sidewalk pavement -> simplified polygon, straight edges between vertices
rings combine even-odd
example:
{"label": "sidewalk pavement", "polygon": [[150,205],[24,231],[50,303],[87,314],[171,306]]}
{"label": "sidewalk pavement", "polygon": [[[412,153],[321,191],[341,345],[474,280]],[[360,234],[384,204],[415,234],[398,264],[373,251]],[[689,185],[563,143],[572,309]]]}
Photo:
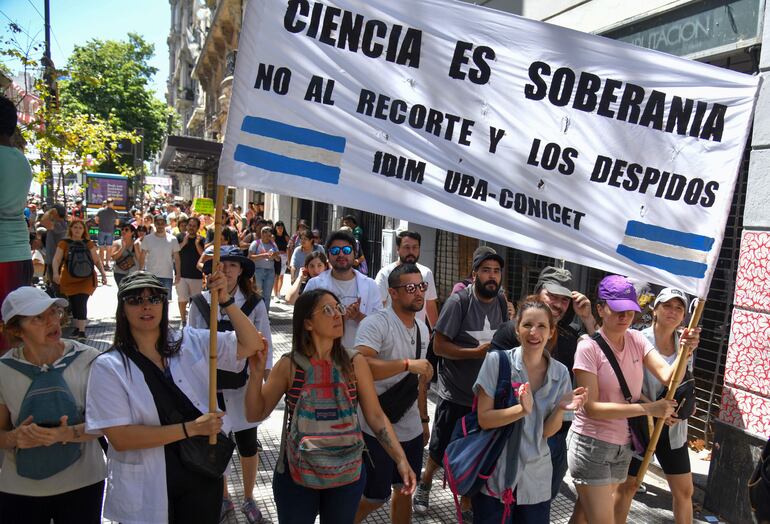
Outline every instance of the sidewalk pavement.
{"label": "sidewalk pavement", "polygon": [[[264,450],[260,455],[260,461],[254,497],[267,523],[278,523],[277,514],[272,492],[272,476],[279,449],[284,406],[281,400],[273,414],[259,426],[259,438]],[[672,499],[666,482],[659,469],[653,465],[645,479],[647,493],[637,495],[633,502],[628,522],[635,524],[660,524],[673,522]],[[117,288],[110,273],[108,286],[100,286],[89,301],[88,306],[90,322],[86,330],[89,344],[103,351],[110,347],[114,333]],[[275,299],[271,303],[270,313],[274,363],[283,354],[291,351],[291,319],[293,307]],[[415,516],[413,521],[420,524],[455,523],[457,519],[452,494],[448,488],[442,489],[442,475],[436,474],[431,495],[431,508],[427,516]],[[551,510],[551,523],[567,524],[575,502],[575,492],[568,474],[557,497],[553,502]],[[243,488],[240,478],[240,463],[236,452],[233,459],[233,473],[228,478],[228,486],[236,508],[223,522],[230,524],[247,524],[247,520],[238,508],[243,500]],[[387,505],[368,517],[365,523],[384,524],[391,522]],[[726,522],[714,516],[696,511],[694,522],[700,524]],[[178,326],[180,319],[175,295],[170,304],[170,318],[172,326]],[[437,399],[435,392],[430,393],[428,412],[433,413]],[[697,511],[700,507],[698,501],[702,501],[702,492],[696,487],[695,503]]]}

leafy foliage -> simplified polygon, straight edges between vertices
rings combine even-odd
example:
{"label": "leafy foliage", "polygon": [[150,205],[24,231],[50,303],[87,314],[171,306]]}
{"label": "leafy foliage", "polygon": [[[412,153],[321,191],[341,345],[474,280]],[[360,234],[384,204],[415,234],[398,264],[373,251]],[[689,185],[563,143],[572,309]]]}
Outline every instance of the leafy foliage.
{"label": "leafy foliage", "polygon": [[81,46],[76,46],[67,64],[69,78],[60,81],[60,97],[62,112],[66,114],[93,114],[127,132],[137,128],[144,129],[145,158],[151,158],[160,148],[172,110],[164,103],[156,99],[148,85],[158,70],[147,63],[154,53],[154,45],[147,43],[139,34],[129,33],[126,41],[103,40],[92,40]]}

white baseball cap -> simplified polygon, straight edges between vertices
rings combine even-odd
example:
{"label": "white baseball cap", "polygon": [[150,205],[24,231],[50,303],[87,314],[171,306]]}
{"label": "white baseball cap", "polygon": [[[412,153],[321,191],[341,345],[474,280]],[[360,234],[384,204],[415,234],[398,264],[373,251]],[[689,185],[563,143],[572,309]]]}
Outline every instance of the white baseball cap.
{"label": "white baseball cap", "polygon": [[8,294],[2,304],[2,321],[7,322],[15,316],[32,316],[39,315],[55,304],[65,308],[68,304],[67,300],[60,298],[51,298],[42,290],[36,287],[29,286],[25,286],[17,289]]}
{"label": "white baseball cap", "polygon": [[682,291],[676,288],[664,288],[660,292],[655,299],[653,307],[657,307],[660,303],[664,303],[669,301],[673,299],[679,299],[687,309],[688,303],[687,295]]}

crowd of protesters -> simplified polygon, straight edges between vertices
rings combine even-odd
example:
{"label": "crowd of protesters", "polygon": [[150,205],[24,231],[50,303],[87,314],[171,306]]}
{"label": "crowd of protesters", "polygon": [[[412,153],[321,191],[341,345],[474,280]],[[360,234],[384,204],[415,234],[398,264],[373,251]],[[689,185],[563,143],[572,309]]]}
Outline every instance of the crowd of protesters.
{"label": "crowd of protesters", "polygon": [[[215,218],[182,201],[156,201],[141,209],[117,210],[109,198],[90,217],[81,200],[47,207],[27,195],[29,164],[10,143],[10,109],[0,102],[0,161],[20,173],[12,192],[0,195],[6,213],[0,216],[1,329],[9,348],[0,359],[0,520],[11,523],[99,523],[103,517],[124,523],[219,522],[236,508],[225,479],[235,449],[240,454],[244,498],[239,507],[251,524],[264,520],[253,493],[259,461],[258,425],[285,401],[281,441],[272,487],[280,523],[359,523],[383,504],[389,504],[391,522],[401,524],[430,511],[434,477],[471,421],[486,431],[508,431],[496,465],[476,491],[458,501],[458,519],[478,523],[548,523],[553,501],[568,469],[578,493],[572,523],[621,523],[627,516],[638,473],[629,419],[646,415],[666,420],[666,431],[656,452],[672,489],[676,522],[692,520],[692,483],[683,422],[676,402],[658,396],[669,380],[680,341],[692,355],[700,333],[681,330],[690,302],[681,290],[664,288],[653,301],[651,326],[642,332],[630,328],[641,310],[634,285],[625,277],[610,274],[599,283],[595,305],[573,285],[570,272],[560,267],[544,267],[532,292],[515,306],[503,291],[504,258],[486,245],[473,252],[470,277],[439,305],[432,270],[419,262],[422,238],[415,230],[397,234],[397,260],[370,277],[362,245],[363,231],[351,214],[322,243],[322,234],[301,219],[292,233],[284,222],[267,220],[261,203],[223,208],[220,264],[213,268]],[[87,345],[88,296],[107,282],[110,271],[117,285],[116,327],[111,348],[101,353]],[[292,350],[274,362],[269,313],[271,300],[293,304]],[[209,331],[216,330],[218,410],[209,413]],[[435,374],[439,402],[431,418],[426,400]],[[169,308],[175,291],[182,323],[171,326]],[[499,391],[502,383],[516,401],[500,404]],[[213,297],[218,301],[217,324],[209,325]],[[63,337],[65,323],[71,322],[71,336]]]}

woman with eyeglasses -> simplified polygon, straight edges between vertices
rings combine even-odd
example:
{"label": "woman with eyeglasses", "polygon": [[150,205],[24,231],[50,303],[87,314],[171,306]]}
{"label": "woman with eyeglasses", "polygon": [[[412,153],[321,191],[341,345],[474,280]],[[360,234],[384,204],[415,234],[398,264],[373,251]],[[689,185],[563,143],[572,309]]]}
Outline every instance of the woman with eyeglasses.
{"label": "woman with eyeglasses", "polygon": [[[140,271],[124,277],[119,288],[114,346],[94,361],[87,396],[86,431],[104,433],[109,441],[108,460],[109,476],[104,513],[106,518],[124,523],[219,523],[223,491],[222,476],[214,477],[200,472],[179,442],[198,436],[206,437],[229,432],[230,424],[222,412],[208,413],[209,353],[209,331],[187,327],[180,334],[169,329],[167,291],[163,283],[151,273]],[[208,290],[217,290],[220,307],[229,318],[234,330],[217,334],[218,369],[236,372],[242,369],[247,357],[266,350],[265,339],[236,305],[227,288],[227,280],[220,270],[208,278]]]}
{"label": "woman with eyeglasses", "polygon": [[[241,468],[245,499],[241,505],[241,509],[250,524],[262,522],[262,515],[253,498],[253,494],[259,462],[257,431],[258,424],[247,421],[244,412],[244,402],[248,372],[245,365],[239,373],[218,371],[218,406],[227,413],[232,425],[233,434],[241,461]],[[222,246],[220,253],[222,271],[227,281],[228,292],[235,299],[235,303],[266,338],[268,343],[267,368],[272,368],[272,343],[268,315],[261,296],[255,291],[253,281],[254,265],[236,246]],[[189,314],[189,325],[194,328],[208,328],[211,297],[210,292],[204,290],[201,294],[192,296]],[[227,486],[227,482],[224,478],[224,495],[222,506],[222,518],[235,509]],[[233,330],[226,313],[220,311],[216,330],[221,331]],[[203,265],[204,274],[210,273],[212,264],[210,260]]]}
{"label": "woman with eyeglasses", "polygon": [[303,292],[308,281],[330,268],[325,254],[319,251],[314,251],[305,257],[304,265],[300,270],[300,275],[294,282],[286,295],[286,302],[289,304],[295,304],[296,300]]}
{"label": "woman with eyeglasses", "polygon": [[116,285],[120,285],[121,280],[128,274],[132,273],[138,270],[138,257],[135,251],[135,238],[133,225],[125,224],[121,228],[121,237],[113,242],[111,253],[111,257],[113,261],[113,274]]}
{"label": "woman with eyeglasses", "polygon": [[[348,483],[322,489],[307,486],[321,484],[330,479],[319,478],[313,471],[297,469],[293,453],[298,449],[289,428],[303,423],[298,417],[308,418],[307,412],[297,413],[294,408],[301,402],[306,410],[313,407],[307,400],[311,390],[323,382],[315,377],[339,376],[345,385],[345,399],[354,409],[357,405],[383,447],[395,462],[403,483],[402,492],[406,495],[413,493],[416,483],[415,476],[392,428],[380,405],[374,387],[372,375],[365,358],[357,353],[351,358],[340,344],[344,329],[343,316],[345,309],[330,291],[319,289],[302,294],[294,306],[292,351],[276,364],[264,385],[265,353],[259,353],[249,360],[250,374],[246,398],[246,415],[249,420],[264,420],[275,408],[281,398],[285,397],[288,423],[284,429],[281,446],[282,452],[273,479],[273,491],[280,523],[312,524],[319,514],[321,524],[352,524],[365,484],[365,472],[361,462],[363,439],[355,410],[352,414],[353,423],[345,437],[338,436],[315,440],[319,447],[329,446],[338,449],[357,437],[361,444],[348,473],[352,480]],[[315,415],[333,416],[332,424],[343,424],[346,415],[338,403],[334,409],[316,409]],[[336,463],[337,454],[331,454],[324,470],[336,473],[345,465]],[[313,375],[306,374],[300,362],[312,365]]]}
{"label": "woman with eyeglasses", "polygon": [[[36,287],[21,287],[10,293],[2,303],[3,332],[16,346],[0,358],[0,446],[4,453],[3,466],[0,470],[0,522],[44,524],[76,523],[100,524],[106,469],[104,455],[94,435],[85,433],[84,417],[88,377],[92,362],[99,354],[98,350],[72,340],[61,339],[61,326],[66,299],[52,298]],[[29,395],[34,379],[43,372],[51,373],[45,380],[53,378],[55,372],[70,396],[70,402],[62,402],[60,395],[46,393],[38,387]],[[43,401],[45,410],[35,403],[34,396]]]}
{"label": "woman with eyeglasses", "polygon": [[[97,287],[97,279],[94,265],[100,271],[102,285],[107,285],[107,278],[106,273],[94,242],[90,240],[84,221],[75,218],[69,224],[65,238],[58,243],[53,262],[53,281],[60,286],[60,292],[69,298],[75,328],[74,337],[82,342],[86,340],[85,330],[87,322],[87,302]],[[84,275],[72,274],[71,270],[75,265]]]}
{"label": "woman with eyeglasses", "polygon": [[274,262],[280,260],[277,246],[272,239],[272,226],[264,226],[261,230],[261,238],[253,241],[249,247],[248,252],[249,258],[254,262],[256,283],[260,290],[268,313],[275,275]]}

